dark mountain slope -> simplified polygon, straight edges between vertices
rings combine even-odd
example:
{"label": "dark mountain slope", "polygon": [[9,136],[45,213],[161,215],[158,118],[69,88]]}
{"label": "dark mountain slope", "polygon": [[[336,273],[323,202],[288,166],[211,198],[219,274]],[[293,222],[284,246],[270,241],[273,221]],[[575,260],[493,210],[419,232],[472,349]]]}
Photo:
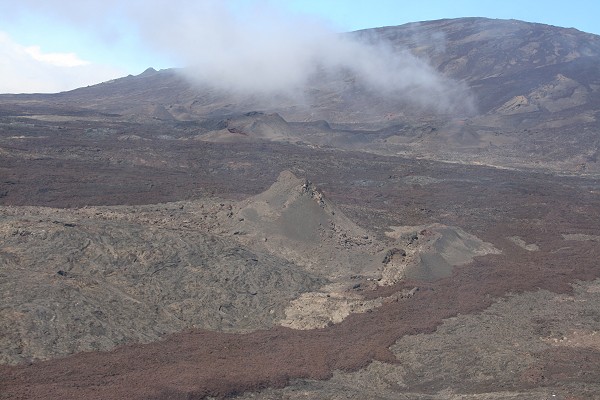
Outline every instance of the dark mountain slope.
{"label": "dark mountain slope", "polygon": [[[454,162],[485,164],[506,167],[539,167],[562,171],[596,173],[600,170],[596,160],[600,147],[600,37],[576,30],[512,20],[494,20],[482,18],[462,18],[424,22],[359,31],[347,34],[367,42],[384,43],[396,52],[409,50],[429,63],[444,77],[466,85],[470,94],[458,91],[450,102],[454,105],[443,113],[411,102],[411,97],[394,98],[364,87],[347,72],[334,76],[315,76],[299,98],[243,95],[190,83],[179,70],[148,70],[137,76],[130,76],[93,86],[53,95],[0,95],[0,109],[5,116],[65,115],[97,121],[159,123],[180,128],[184,122],[187,130],[174,132],[174,136],[199,135],[221,130],[233,119],[243,118],[248,126],[258,125],[244,114],[258,110],[270,114],[277,113],[287,121],[295,121],[294,130],[279,135],[276,131],[281,122],[268,127],[269,134],[254,135],[252,139],[298,141],[391,155],[401,154]],[[302,124],[324,119],[331,125],[318,130],[313,124]],[[222,140],[220,132],[206,136],[206,140]],[[238,135],[238,140],[249,140],[245,135]],[[476,104],[475,111],[470,109],[469,103]]]}

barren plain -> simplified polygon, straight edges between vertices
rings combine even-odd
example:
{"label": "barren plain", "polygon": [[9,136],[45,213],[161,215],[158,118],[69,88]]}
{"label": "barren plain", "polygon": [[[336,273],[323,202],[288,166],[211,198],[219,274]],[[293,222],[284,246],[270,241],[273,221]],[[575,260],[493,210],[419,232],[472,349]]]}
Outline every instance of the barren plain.
{"label": "barren plain", "polygon": [[[382,28],[374,33],[427,57],[439,71],[455,79],[465,79],[481,101],[477,115],[449,116],[403,109],[394,103],[381,103],[364,115],[354,111],[371,102],[358,91],[318,92],[310,113],[286,103],[269,109],[243,99],[236,101],[191,87],[174,71],[154,71],[58,95],[0,95],[0,399],[158,399],[235,398],[292,399],[587,399],[600,397],[600,184],[596,157],[600,140],[598,124],[598,38],[581,32],[512,21],[461,19],[422,23],[422,35],[414,36],[415,26]],[[410,39],[444,31],[449,42],[444,56]],[[495,34],[501,28],[511,40],[499,52]],[[495,70],[484,69],[493,54]]]}

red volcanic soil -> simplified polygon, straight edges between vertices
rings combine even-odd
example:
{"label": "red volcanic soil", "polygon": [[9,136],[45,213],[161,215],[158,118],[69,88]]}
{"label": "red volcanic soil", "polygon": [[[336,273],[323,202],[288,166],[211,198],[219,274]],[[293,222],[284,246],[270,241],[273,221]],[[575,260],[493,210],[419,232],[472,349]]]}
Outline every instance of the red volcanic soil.
{"label": "red volcanic soil", "polygon": [[[563,234],[600,236],[600,185],[597,177],[569,177],[547,174],[541,167],[563,172],[566,164],[574,171],[597,172],[600,92],[598,88],[600,42],[596,35],[512,21],[466,19],[419,23],[419,38],[435,37],[430,32],[445,32],[445,52],[439,52],[437,40],[427,47],[413,43],[437,68],[473,87],[481,114],[456,131],[444,118],[412,117],[410,108],[389,123],[400,123],[380,131],[332,131],[328,123],[323,129],[303,124],[308,143],[278,143],[247,140],[239,143],[206,143],[201,136],[224,127],[229,114],[249,111],[236,100],[190,89],[174,72],[153,72],[55,96],[5,96],[0,99],[0,206],[82,207],[88,205],[150,204],[211,196],[242,198],[264,191],[284,169],[311,180],[350,218],[381,235],[391,226],[439,223],[459,227],[502,250],[501,254],[484,256],[455,270],[452,276],[433,282],[414,281],[364,294],[367,299],[418,286],[415,295],[362,314],[353,314],[341,323],[322,329],[304,331],[278,328],[241,334],[194,330],[173,335],[160,342],[127,345],[110,352],[92,352],[18,366],[0,366],[0,399],[190,399],[228,396],[290,384],[295,378],[329,379],[336,370],[356,371],[375,361],[397,364],[410,361],[397,359],[389,347],[407,335],[434,332],[446,318],[481,312],[508,294],[543,290],[570,294],[573,282],[600,278],[600,242],[592,240],[565,240]],[[560,347],[541,353],[522,349],[532,361],[500,385],[493,373],[480,383],[436,381],[452,393],[483,393],[549,387],[574,387],[582,399],[585,387],[600,383],[600,351],[593,348]],[[356,97],[356,86],[341,82],[315,90],[314,108],[278,106],[297,121],[330,115],[346,127],[367,116],[369,120],[398,111],[398,102]],[[417,26],[378,28],[377,33],[397,46],[409,44]],[[490,165],[526,165],[528,172],[428,161],[426,157],[451,161],[474,160]],[[419,155],[416,159],[334,150],[338,144],[343,148]],[[418,376],[397,391],[434,393]],[[158,120],[178,112],[203,120],[202,124]],[[507,107],[520,97],[527,100],[532,108],[514,113]],[[598,331],[599,313],[576,316]],[[509,239],[517,237],[540,248],[529,252]],[[534,321],[528,312],[515,310],[524,319],[545,329],[545,320]],[[485,353],[488,362],[499,364],[495,354]],[[468,52],[469,63],[455,63]],[[20,279],[19,290],[29,290]],[[240,134],[247,131],[229,127]]]}
{"label": "red volcanic soil", "polygon": [[[40,141],[12,148],[16,154],[34,152],[36,159],[16,157],[0,160],[0,167],[8,173],[0,186],[5,193],[0,201],[4,205],[34,204],[64,207],[68,205],[154,203],[192,197],[207,187],[221,195],[243,196],[263,191],[282,169],[304,170],[307,177],[321,185],[329,198],[338,203],[346,214],[363,225],[379,227],[379,233],[390,225],[414,225],[436,222],[459,226],[502,249],[502,254],[482,257],[456,271],[451,277],[431,283],[407,282],[405,286],[421,288],[412,298],[387,304],[368,313],[352,315],[342,323],[321,330],[299,331],[281,328],[244,334],[228,334],[204,331],[184,332],[152,344],[124,346],[110,353],[81,353],[70,357],[12,367],[0,366],[0,399],[96,399],[151,398],[190,399],[211,396],[221,397],[268,387],[282,387],[295,378],[328,379],[334,370],[357,370],[376,360],[393,363],[398,362],[388,348],[404,335],[433,332],[445,318],[482,311],[504,294],[543,289],[566,294],[575,280],[591,280],[599,276],[600,245],[593,241],[564,241],[562,233],[599,234],[600,208],[596,181],[547,175],[363,155],[342,152],[318,151],[287,145],[148,144],[144,149],[108,141],[72,147],[68,143]],[[600,357],[595,350],[562,349],[539,356],[539,367],[512,383],[516,389],[580,379],[600,381]],[[506,239],[517,234],[538,245],[541,251],[528,252]],[[588,375],[575,375],[580,365],[584,365]],[[413,178],[437,178],[421,185]],[[381,290],[381,294],[404,289],[400,286]],[[63,147],[69,147],[68,157],[63,157]],[[562,365],[564,373],[557,372],[555,365]]]}
{"label": "red volcanic soil", "polygon": [[[432,283],[407,282],[408,286],[417,285],[420,289],[411,299],[387,304],[369,313],[353,315],[341,323],[325,329],[302,331],[281,328],[244,334],[227,334],[205,331],[192,331],[174,335],[164,341],[145,345],[130,345],[106,353],[82,353],[66,358],[21,366],[0,368],[0,398],[73,399],[78,398],[97,399],[147,398],[192,399],[210,396],[223,397],[264,388],[285,386],[292,378],[326,379],[337,369],[349,371],[362,368],[372,361],[399,362],[387,348],[404,335],[432,332],[445,318],[480,311],[491,305],[495,299],[507,293],[543,289],[559,292],[570,292],[569,281],[594,279],[598,274],[596,260],[600,258],[600,246],[590,241],[570,244],[568,262],[554,260],[549,252],[539,252],[517,258],[507,254],[482,257],[471,264],[457,269],[452,277]],[[515,388],[525,388],[541,382],[548,384],[570,379],[580,357],[571,358],[570,352],[582,353],[576,349],[545,354],[538,369],[514,384]],[[587,371],[600,371],[600,353],[586,349],[585,362]],[[561,240],[555,232],[548,232],[540,245],[546,248],[560,245]],[[564,374],[555,373],[554,360],[564,363]],[[588,379],[599,379],[600,372],[588,372]],[[503,227],[495,227],[495,233],[500,233]]]}

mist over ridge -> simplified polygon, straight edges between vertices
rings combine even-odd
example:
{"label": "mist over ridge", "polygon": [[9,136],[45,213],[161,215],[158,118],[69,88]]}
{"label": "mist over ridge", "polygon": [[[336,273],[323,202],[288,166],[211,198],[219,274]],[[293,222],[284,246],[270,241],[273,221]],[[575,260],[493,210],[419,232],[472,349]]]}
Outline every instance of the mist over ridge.
{"label": "mist over ridge", "polygon": [[[388,97],[445,113],[455,111],[457,97],[467,103],[471,100],[466,86],[442,76],[425,62],[407,51],[398,51],[383,43],[368,43],[354,36],[339,34],[328,27],[326,23],[305,17],[286,14],[265,3],[259,3],[249,12],[250,18],[243,18],[222,3],[204,2],[196,5],[189,14],[181,13],[179,8],[170,8],[159,13],[151,12],[141,23],[146,35],[166,52],[172,51],[188,65],[187,74],[194,81],[243,94],[282,95],[297,98],[310,82],[345,76],[355,80],[358,86],[383,97]],[[176,21],[173,29],[157,30],[152,27],[158,26],[166,12],[170,21]],[[472,109],[471,104],[461,104],[460,108]]]}
{"label": "mist over ridge", "polygon": [[[186,76],[194,82],[243,95],[280,96],[302,101],[302,92],[311,82],[322,81],[343,76],[353,80],[357,87],[385,98],[442,113],[452,113],[457,109],[471,111],[474,103],[467,86],[444,76],[407,50],[393,49],[386,44],[363,41],[356,36],[338,33],[325,21],[304,15],[288,13],[273,2],[263,1],[244,2],[205,0],[195,2],[155,0],[145,1],[135,0],[125,3],[109,0],[100,4],[90,0],[78,2],[26,0],[6,9],[15,13],[26,6],[34,6],[62,21],[75,24],[110,43],[124,40],[122,24],[135,29],[143,45],[185,66]],[[438,46],[443,47],[443,37]]]}

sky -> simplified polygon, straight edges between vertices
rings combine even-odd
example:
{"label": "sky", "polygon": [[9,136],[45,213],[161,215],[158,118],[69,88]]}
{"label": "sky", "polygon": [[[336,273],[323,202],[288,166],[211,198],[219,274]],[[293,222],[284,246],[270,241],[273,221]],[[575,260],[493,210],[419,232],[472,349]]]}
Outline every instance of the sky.
{"label": "sky", "polygon": [[[505,0],[501,2],[488,0],[418,1],[382,0],[79,0],[0,0],[0,93],[58,92],[142,72],[149,67],[158,69],[196,65],[195,73],[208,79],[226,81],[250,90],[265,86],[268,78],[275,89],[279,79],[288,89],[301,84],[306,78],[307,64],[316,58],[326,57],[335,48],[334,57],[323,62],[328,66],[340,65],[370,72],[377,71],[390,78],[389,71],[379,71],[379,65],[359,65],[351,59],[353,53],[365,57],[386,52],[380,49],[357,48],[355,44],[338,42],[331,34],[382,26],[398,25],[417,21],[474,16],[508,19],[517,19],[579,29],[586,32],[600,34],[600,2],[593,0],[550,1],[526,0]],[[250,72],[259,79],[247,79]],[[413,74],[411,78],[426,80]],[[419,62],[411,59],[412,66]]]}

